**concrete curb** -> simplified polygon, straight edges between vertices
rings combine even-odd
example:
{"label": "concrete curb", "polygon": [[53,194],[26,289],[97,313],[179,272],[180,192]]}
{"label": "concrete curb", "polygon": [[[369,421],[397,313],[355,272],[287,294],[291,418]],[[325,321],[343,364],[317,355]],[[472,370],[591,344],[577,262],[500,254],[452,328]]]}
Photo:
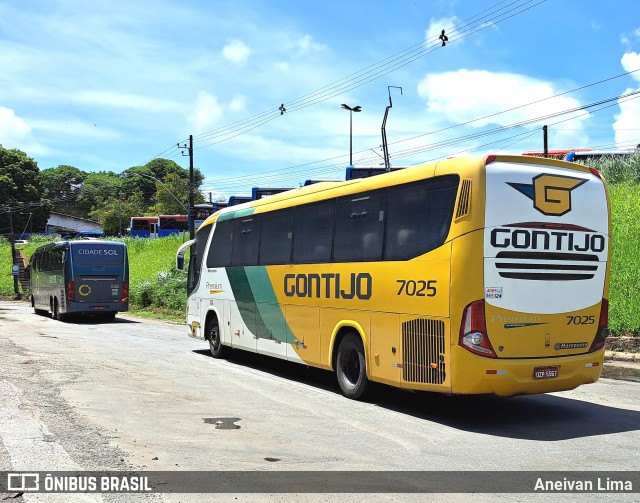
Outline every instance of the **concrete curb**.
{"label": "concrete curb", "polygon": [[640,354],[636,353],[628,353],[613,351],[606,351],[604,364],[601,377],[625,380],[636,382],[640,382]]}

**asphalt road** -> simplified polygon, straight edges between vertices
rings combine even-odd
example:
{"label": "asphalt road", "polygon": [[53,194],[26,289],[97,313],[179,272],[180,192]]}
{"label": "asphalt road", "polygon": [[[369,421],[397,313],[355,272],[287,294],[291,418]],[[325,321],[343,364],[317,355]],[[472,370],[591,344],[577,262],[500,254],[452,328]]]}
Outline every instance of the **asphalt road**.
{"label": "asphalt road", "polygon": [[[599,472],[640,470],[640,383],[604,379],[569,392],[509,398],[487,396],[461,397],[405,392],[381,386],[372,402],[353,402],[342,397],[331,373],[236,351],[227,361],[210,358],[206,343],[189,338],[183,325],[118,316],[113,324],[88,321],[59,322],[35,314],[22,302],[0,302],[0,471],[121,470],[184,471],[238,471],[464,471],[469,473],[506,471],[588,471]],[[84,495],[25,494],[13,501],[363,501],[362,495],[341,495],[167,494],[126,495],[106,494]],[[409,495],[369,494],[366,501],[469,501],[469,494]],[[541,501],[538,494],[473,494],[474,501]],[[639,501],[639,493],[629,494],[582,494],[580,501]],[[575,495],[553,495],[554,500],[575,501]]]}

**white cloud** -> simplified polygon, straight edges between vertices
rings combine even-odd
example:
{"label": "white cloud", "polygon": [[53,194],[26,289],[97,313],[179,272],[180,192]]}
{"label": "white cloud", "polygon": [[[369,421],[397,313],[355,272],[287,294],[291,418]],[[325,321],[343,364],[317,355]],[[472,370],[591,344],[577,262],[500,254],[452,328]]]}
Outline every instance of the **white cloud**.
{"label": "white cloud", "polygon": [[[449,122],[458,123],[473,121],[473,127],[482,127],[492,123],[504,126],[580,106],[578,101],[570,97],[562,96],[544,101],[540,101],[553,96],[557,92],[551,83],[512,73],[493,73],[488,71],[462,69],[457,71],[427,75],[418,85],[418,93],[426,102],[427,112]],[[510,109],[515,109],[499,115],[491,115]],[[532,105],[518,108],[531,102],[538,102]]]}
{"label": "white cloud", "polygon": [[[623,55],[621,59],[621,63],[624,70],[628,72],[634,71],[640,69],[640,54],[633,52],[628,52]],[[631,73],[631,77],[640,82],[640,72]]]}
{"label": "white cloud", "polygon": [[[638,99],[630,99],[626,99],[618,100],[618,104],[620,108],[620,112],[615,115],[615,119],[613,126],[616,144],[627,146],[632,146],[631,144],[637,142],[638,135],[637,132],[638,124],[640,124],[640,103]],[[633,89],[627,89],[624,94],[634,91]]]}
{"label": "white cloud", "polygon": [[[615,115],[615,120],[612,126],[614,130],[616,143],[624,146],[628,146],[632,143],[637,142],[637,128],[640,121],[640,104],[638,99],[630,98],[624,98],[617,101],[621,112]],[[633,52],[628,52],[623,55],[621,59],[621,63],[626,72],[640,69],[640,54]],[[630,74],[634,79],[640,82],[640,72]],[[623,94],[632,93],[634,89],[628,88]]]}
{"label": "white cloud", "polygon": [[222,53],[225,58],[233,62],[237,63],[241,63],[247,60],[251,54],[251,50],[246,44],[241,41],[232,41],[223,47]]}
{"label": "white cloud", "polygon": [[321,51],[326,49],[326,45],[315,43],[310,35],[304,35],[299,39],[297,43],[300,55],[307,55],[313,51]]}
{"label": "white cloud", "polygon": [[229,104],[229,110],[236,112],[239,111],[244,111],[246,108],[247,98],[243,95],[235,95]]}
{"label": "white cloud", "polygon": [[17,116],[13,110],[5,107],[0,107],[0,144],[7,147],[18,140],[31,136],[31,128],[24,120]]}
{"label": "white cloud", "polygon": [[175,111],[180,110],[181,105],[176,102],[162,99],[157,99],[139,95],[132,94],[97,91],[82,91],[75,94],[67,96],[70,100],[80,102],[85,104],[98,105],[109,107],[149,111]]}
{"label": "white cloud", "polygon": [[14,110],[9,108],[0,106],[0,145],[8,149],[17,148],[29,153],[30,156],[50,154],[52,151],[38,143],[34,138],[32,127],[23,119],[15,114]]}
{"label": "white cloud", "polygon": [[36,134],[40,135],[44,134],[59,137],[88,138],[92,139],[109,140],[121,139],[122,137],[119,132],[107,126],[100,124],[87,122],[83,120],[79,120],[66,118],[62,119],[43,119],[38,118],[29,120],[29,122]]}
{"label": "white cloud", "polygon": [[189,126],[197,133],[202,133],[212,128],[218,121],[222,115],[222,109],[218,102],[218,98],[206,92],[202,91],[199,92],[193,113],[189,117]]}

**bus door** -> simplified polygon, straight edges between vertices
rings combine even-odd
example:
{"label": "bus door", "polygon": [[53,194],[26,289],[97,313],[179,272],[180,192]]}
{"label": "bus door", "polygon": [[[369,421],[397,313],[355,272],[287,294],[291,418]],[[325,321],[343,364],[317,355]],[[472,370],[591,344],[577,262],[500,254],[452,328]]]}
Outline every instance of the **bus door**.
{"label": "bus door", "polygon": [[158,222],[156,221],[152,221],[154,222],[149,222],[149,237],[152,238],[157,238],[158,236]]}

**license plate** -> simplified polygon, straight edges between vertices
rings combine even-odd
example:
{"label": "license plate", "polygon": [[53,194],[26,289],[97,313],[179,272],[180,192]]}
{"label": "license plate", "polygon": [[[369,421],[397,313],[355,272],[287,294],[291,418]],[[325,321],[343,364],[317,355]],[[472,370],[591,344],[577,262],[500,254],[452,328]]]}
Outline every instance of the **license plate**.
{"label": "license plate", "polygon": [[559,373],[559,367],[555,366],[548,366],[546,367],[535,367],[533,375],[534,379],[549,379],[558,377]]}

